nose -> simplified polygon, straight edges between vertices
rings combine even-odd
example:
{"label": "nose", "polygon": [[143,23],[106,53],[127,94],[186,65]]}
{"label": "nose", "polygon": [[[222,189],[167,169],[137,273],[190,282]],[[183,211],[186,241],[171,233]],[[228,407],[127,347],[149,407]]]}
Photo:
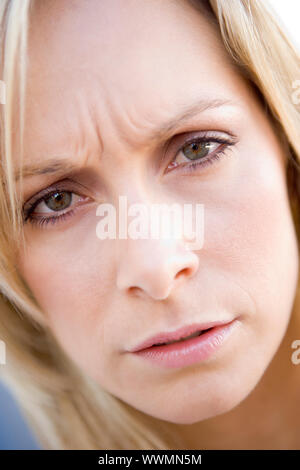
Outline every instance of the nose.
{"label": "nose", "polygon": [[151,297],[156,300],[161,300],[165,299],[180,285],[185,282],[194,275],[198,268],[199,261],[197,255],[186,248],[180,239],[169,240],[143,239],[136,239],[132,240],[126,240],[126,245],[123,245],[119,258],[119,266],[117,276],[117,286],[122,292],[134,294],[140,296],[146,295]]}

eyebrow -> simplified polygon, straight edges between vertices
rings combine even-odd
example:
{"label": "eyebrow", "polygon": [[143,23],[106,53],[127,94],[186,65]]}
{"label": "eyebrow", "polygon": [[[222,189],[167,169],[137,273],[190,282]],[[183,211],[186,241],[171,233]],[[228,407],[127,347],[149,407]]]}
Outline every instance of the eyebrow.
{"label": "eyebrow", "polygon": [[[230,105],[234,104],[232,100],[224,99],[218,99],[208,100],[202,99],[195,102],[191,105],[187,105],[183,106],[177,115],[171,120],[165,123],[161,124],[149,134],[150,141],[160,141],[167,135],[168,135],[181,124],[183,124],[196,115],[210,109],[219,108],[226,105]],[[70,158],[66,157],[53,157],[46,160],[44,159],[38,161],[33,164],[24,165],[22,169],[22,174],[24,178],[38,175],[51,174],[70,174],[80,170],[79,165],[70,161]],[[14,175],[17,181],[21,175],[21,171],[19,168]]]}
{"label": "eyebrow", "polygon": [[[58,174],[70,174],[80,170],[79,165],[71,162],[69,157],[53,157],[46,160],[40,160],[34,164],[24,165],[22,169],[22,175],[24,178],[38,175],[51,174],[53,173]],[[20,179],[21,175],[21,170],[17,170],[14,175],[16,181]]]}

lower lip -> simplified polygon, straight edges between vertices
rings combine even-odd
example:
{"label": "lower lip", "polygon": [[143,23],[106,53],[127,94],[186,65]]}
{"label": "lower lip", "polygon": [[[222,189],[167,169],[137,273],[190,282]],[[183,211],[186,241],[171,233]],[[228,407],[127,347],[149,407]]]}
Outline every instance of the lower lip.
{"label": "lower lip", "polygon": [[199,336],[183,341],[161,346],[155,346],[135,352],[134,354],[145,358],[158,365],[169,368],[178,368],[191,365],[203,361],[213,355],[214,352],[218,350],[229,336],[237,324],[236,320],[233,320],[232,322],[214,327],[208,331]]}

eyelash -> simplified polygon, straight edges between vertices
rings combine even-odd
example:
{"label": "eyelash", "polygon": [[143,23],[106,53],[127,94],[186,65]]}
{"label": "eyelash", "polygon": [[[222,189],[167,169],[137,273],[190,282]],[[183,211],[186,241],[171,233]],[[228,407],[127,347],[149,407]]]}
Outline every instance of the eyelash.
{"label": "eyelash", "polygon": [[[220,150],[216,150],[211,156],[205,157],[201,160],[190,163],[182,163],[175,167],[169,171],[180,171],[183,167],[185,171],[191,172],[195,171],[200,167],[205,167],[214,164],[216,160],[220,160],[223,156],[227,155],[227,150],[236,142],[215,136],[203,136],[186,140],[176,153],[173,161],[186,145],[190,145],[193,143],[218,143],[223,144]],[[43,195],[29,205],[29,208],[25,211],[23,211],[25,224],[28,220],[31,225],[36,225],[42,228],[51,223],[51,225],[64,221],[73,216],[77,209],[73,209],[67,212],[57,216],[43,217],[33,217],[32,214],[36,206],[47,199],[52,195],[58,192],[69,192],[73,194],[78,194],[71,191],[69,191],[63,188],[55,187],[57,188],[48,188],[45,190]]]}

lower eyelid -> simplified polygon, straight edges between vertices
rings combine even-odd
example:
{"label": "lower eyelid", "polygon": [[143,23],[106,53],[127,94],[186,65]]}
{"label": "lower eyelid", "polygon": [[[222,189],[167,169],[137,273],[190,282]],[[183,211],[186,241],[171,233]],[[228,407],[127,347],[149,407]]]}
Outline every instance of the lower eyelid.
{"label": "lower eyelid", "polygon": [[197,170],[197,167],[205,167],[209,165],[214,165],[214,162],[217,160],[223,159],[222,158],[226,151],[226,149],[221,149],[223,150],[218,151],[209,156],[204,159],[197,162],[196,160],[195,162],[185,165],[186,167],[187,165],[187,170],[194,171],[192,170]]}

